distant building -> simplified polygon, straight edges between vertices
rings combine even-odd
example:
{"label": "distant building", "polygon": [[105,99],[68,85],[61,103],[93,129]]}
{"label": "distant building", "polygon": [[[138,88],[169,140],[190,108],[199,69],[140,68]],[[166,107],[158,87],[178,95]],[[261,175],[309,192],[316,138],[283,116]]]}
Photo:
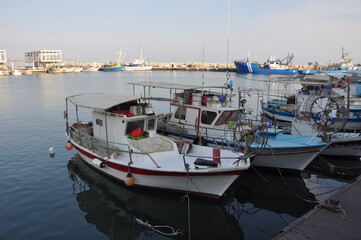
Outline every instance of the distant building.
{"label": "distant building", "polygon": [[4,64],[6,61],[6,50],[0,50],[0,64]]}
{"label": "distant building", "polygon": [[25,55],[25,60],[28,61],[33,61],[35,67],[43,67],[45,68],[51,65],[58,64],[63,61],[62,60],[62,51],[60,50],[37,50],[39,51],[26,52]]}

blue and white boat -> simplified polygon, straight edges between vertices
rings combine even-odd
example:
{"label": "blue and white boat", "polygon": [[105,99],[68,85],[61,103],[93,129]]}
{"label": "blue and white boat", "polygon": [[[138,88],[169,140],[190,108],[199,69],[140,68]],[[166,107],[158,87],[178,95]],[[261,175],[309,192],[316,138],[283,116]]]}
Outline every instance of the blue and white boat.
{"label": "blue and white boat", "polygon": [[[278,133],[268,133],[268,137],[267,144],[260,153],[254,156],[253,160],[251,160],[251,165],[253,166],[271,168],[277,168],[285,170],[290,170],[303,171],[307,166],[322,150],[326,148],[328,144],[324,142],[319,138],[315,138],[311,137],[293,135]],[[251,147],[257,149],[259,145],[256,143],[252,143]]]}
{"label": "blue and white boat", "polygon": [[[291,122],[300,117],[300,112],[303,108],[303,105],[309,95],[315,94],[319,94],[319,92],[326,90],[330,90],[332,86],[325,86],[320,87],[314,86],[308,86],[308,88],[300,91],[294,96],[290,96],[287,100],[279,99],[274,99],[270,100],[263,104],[263,108],[265,113],[268,117],[272,118],[278,121]],[[350,110],[349,117],[344,129],[351,130],[361,130],[361,109],[356,105],[350,105]],[[334,121],[336,118],[336,114],[331,113],[329,121]],[[315,115],[315,121],[320,119]],[[290,101],[291,97],[294,100]]]}
{"label": "blue and white boat", "polygon": [[274,58],[276,57],[271,57],[262,65],[261,65],[256,62],[250,62],[247,56],[247,60],[238,60],[234,61],[235,64],[238,72],[241,73],[245,73],[266,74],[296,74],[298,73],[298,69],[290,68],[289,65],[293,58],[293,55],[289,55],[284,59],[288,59],[286,63],[284,63],[279,59]]}
{"label": "blue and white boat", "polygon": [[124,68],[122,64],[118,63],[113,63],[115,64],[108,64],[102,65],[104,66],[100,68],[99,71],[107,71],[105,72],[114,71],[123,71]]}

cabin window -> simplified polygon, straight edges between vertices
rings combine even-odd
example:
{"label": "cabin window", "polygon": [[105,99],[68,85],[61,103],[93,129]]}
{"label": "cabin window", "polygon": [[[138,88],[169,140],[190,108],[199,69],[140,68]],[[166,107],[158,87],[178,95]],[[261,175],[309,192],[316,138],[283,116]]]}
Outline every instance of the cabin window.
{"label": "cabin window", "polygon": [[216,125],[220,125],[225,124],[228,120],[232,112],[230,111],[224,111],[217,121],[216,124]]}
{"label": "cabin window", "polygon": [[202,111],[201,119],[201,123],[210,125],[211,124],[212,124],[217,115],[217,113],[212,111],[204,111],[206,110]]}
{"label": "cabin window", "polygon": [[148,120],[148,124],[147,129],[150,130],[154,130],[155,128],[155,119],[153,118]]}
{"label": "cabin window", "polygon": [[133,121],[128,121],[127,124],[126,134],[129,134],[136,129],[139,128],[143,131],[144,131],[144,127],[145,121],[143,118],[143,120]]}
{"label": "cabin window", "polygon": [[174,117],[177,119],[185,120],[186,116],[186,108],[182,106],[178,107],[178,108],[176,112],[175,111]]}
{"label": "cabin window", "polygon": [[239,116],[241,112],[242,111],[236,110],[238,111],[232,111],[232,113],[228,121],[237,121]]}
{"label": "cabin window", "polygon": [[101,119],[96,119],[96,124],[100,126],[103,126],[103,123]]}

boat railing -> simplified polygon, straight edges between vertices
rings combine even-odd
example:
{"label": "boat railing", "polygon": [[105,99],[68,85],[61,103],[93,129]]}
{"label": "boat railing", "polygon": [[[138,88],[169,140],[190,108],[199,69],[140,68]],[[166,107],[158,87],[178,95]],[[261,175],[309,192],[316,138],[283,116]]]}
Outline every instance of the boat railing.
{"label": "boat railing", "polygon": [[140,155],[145,155],[154,163],[157,168],[161,168],[154,159],[149,153],[134,151],[129,144],[121,143],[117,143],[98,139],[92,136],[91,132],[91,128],[85,127],[80,127],[76,128],[72,125],[69,129],[68,133],[71,139],[77,143],[95,153],[100,157],[110,159],[110,153],[120,155],[118,154],[125,153],[129,154],[129,161],[128,165],[133,164],[132,156],[133,154]]}
{"label": "boat railing", "polygon": [[[199,142],[203,138],[210,140],[212,140],[211,142],[218,147],[221,147],[222,149],[227,147],[229,149],[238,145],[234,142],[229,139],[234,137],[234,130],[232,129],[227,129],[226,127],[223,129],[216,128],[204,126],[196,126],[192,124],[189,124],[185,123],[166,120],[162,119],[168,123],[174,124],[178,129],[178,133],[180,138],[182,138],[187,135],[188,135],[189,131],[193,130],[198,133],[196,138],[199,138]],[[162,127],[159,130],[164,134],[167,130],[163,121]],[[230,138],[223,137],[220,136],[227,136]],[[213,133],[212,135],[210,132],[211,130]]]}
{"label": "boat railing", "polygon": [[[247,156],[251,157],[257,154],[263,150],[267,143],[268,134],[262,128],[260,132],[256,134],[257,130],[254,126],[262,126],[259,120],[245,119],[240,119],[232,124],[229,124],[222,129],[204,126],[197,126],[190,124],[178,122],[171,121],[163,119],[163,120],[173,124],[177,127],[177,133],[181,139],[186,136],[189,136],[189,131],[193,131],[198,133],[196,138],[193,141],[193,143],[205,144],[201,141],[206,141],[208,145],[208,143],[213,145],[217,148],[224,149],[229,149],[237,151],[241,151]],[[164,123],[159,130],[164,135],[167,130]],[[256,148],[253,146],[258,146]],[[251,147],[252,143],[253,147]]]}

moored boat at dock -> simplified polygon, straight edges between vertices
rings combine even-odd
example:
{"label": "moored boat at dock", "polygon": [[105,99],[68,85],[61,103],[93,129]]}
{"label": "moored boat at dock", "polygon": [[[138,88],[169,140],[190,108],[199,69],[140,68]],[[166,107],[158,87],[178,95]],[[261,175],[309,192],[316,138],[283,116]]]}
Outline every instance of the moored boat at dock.
{"label": "moored boat at dock", "polygon": [[[69,150],[74,146],[84,161],[97,170],[120,181],[124,181],[127,185],[131,185],[185,192],[193,194],[219,198],[240,174],[249,168],[250,162],[243,154],[224,149],[220,150],[216,160],[223,164],[209,159],[213,159],[212,148],[204,146],[193,145],[186,141],[173,141],[156,133],[157,117],[149,108],[148,104],[141,101],[140,97],[131,97],[107,94],[80,94],[66,98],[67,111],[65,112]],[[79,122],[77,108],[87,108],[92,110],[92,122]],[[77,119],[74,124],[69,123],[68,108],[68,102],[76,106]]]}

